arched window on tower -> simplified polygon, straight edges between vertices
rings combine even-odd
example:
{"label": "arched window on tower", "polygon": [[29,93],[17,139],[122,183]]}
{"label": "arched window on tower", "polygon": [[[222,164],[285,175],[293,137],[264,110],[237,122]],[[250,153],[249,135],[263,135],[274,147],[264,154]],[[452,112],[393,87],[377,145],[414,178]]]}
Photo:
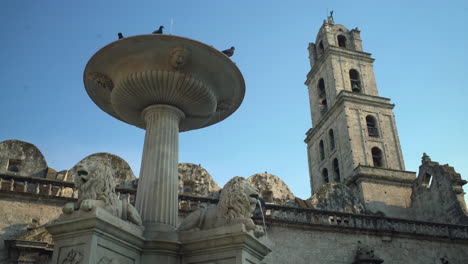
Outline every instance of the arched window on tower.
{"label": "arched window on tower", "polygon": [[377,147],[373,147],[371,150],[372,156],[374,167],[383,167],[383,160],[382,151]]}
{"label": "arched window on tower", "polygon": [[326,112],[328,107],[327,104],[326,93],[325,88],[325,84],[323,78],[321,78],[318,83],[317,87],[318,93],[318,100],[320,111],[321,113]]}
{"label": "arched window on tower", "polygon": [[336,182],[340,182],[340,173],[338,160],[335,158],[333,161],[333,165],[334,177],[334,181]]}
{"label": "arched window on tower", "polygon": [[378,131],[376,119],[371,115],[367,115],[369,116],[366,116],[366,121],[368,133],[369,136],[374,137],[379,137],[379,131]]}
{"label": "arched window on tower", "polygon": [[329,183],[328,172],[328,171],[325,167],[322,171],[322,175],[324,182],[325,183]]}
{"label": "arched window on tower", "polygon": [[335,148],[335,141],[333,129],[330,129],[328,134],[329,134],[330,150],[334,150]]}
{"label": "arched window on tower", "polygon": [[338,41],[338,46],[341,47],[346,48],[346,37],[342,35],[338,35],[337,39]]}
{"label": "arched window on tower", "polygon": [[324,50],[323,42],[321,40],[319,43],[319,48],[320,54],[323,54]]}
{"label": "arched window on tower", "polygon": [[351,88],[353,92],[361,92],[361,84],[360,75],[358,71],[354,69],[352,69],[349,71],[349,75],[351,84]]}
{"label": "arched window on tower", "polygon": [[323,160],[325,159],[325,155],[324,146],[323,140],[321,140],[319,144],[320,154],[320,159]]}

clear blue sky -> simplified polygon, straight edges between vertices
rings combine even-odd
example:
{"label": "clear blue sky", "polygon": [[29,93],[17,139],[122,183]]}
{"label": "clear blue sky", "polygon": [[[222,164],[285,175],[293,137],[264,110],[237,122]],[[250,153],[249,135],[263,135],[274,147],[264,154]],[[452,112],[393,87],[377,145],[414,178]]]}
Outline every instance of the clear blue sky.
{"label": "clear blue sky", "polygon": [[0,140],[17,139],[33,143],[42,151],[50,167],[59,170],[68,169],[87,155],[98,152],[109,152],[124,157],[138,176],[145,131],[116,120],[99,109],[88,97],[83,86],[82,75],[86,62],[97,50],[116,39],[118,31],[127,36],[152,32],[160,25],[164,25],[168,33],[173,18],[172,33],[201,41],[220,49],[236,46],[236,53],[233,58],[243,74],[246,82],[246,95],[243,103],[236,113],[224,121],[208,128],[182,133],[180,137],[180,161],[202,164],[221,186],[236,175],[248,177],[256,173],[267,171],[281,177],[298,197],[309,198],[310,191],[305,139],[305,133],[311,126],[307,88],[303,83],[309,70],[307,44],[314,41],[328,10],[334,10],[335,22],[350,28],[359,27],[365,51],[373,54],[376,79],[380,95],[392,99],[407,171],[417,171],[422,153],[427,152],[433,160],[452,165],[466,179],[468,175],[468,114],[467,110],[468,42],[468,1],[278,1],[222,1],[218,0],[190,1],[27,1],[3,1],[0,10],[1,103],[2,107]]}

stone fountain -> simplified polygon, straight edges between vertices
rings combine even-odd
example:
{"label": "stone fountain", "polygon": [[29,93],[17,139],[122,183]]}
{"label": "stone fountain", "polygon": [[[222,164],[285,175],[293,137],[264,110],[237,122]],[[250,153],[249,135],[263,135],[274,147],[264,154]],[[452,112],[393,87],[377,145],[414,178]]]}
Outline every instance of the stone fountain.
{"label": "stone fountain", "polygon": [[[208,230],[196,231],[192,229],[178,230],[178,133],[210,126],[225,119],[238,109],[244,97],[245,85],[242,75],[236,65],[225,55],[212,47],[200,42],[179,36],[150,34],[134,36],[118,40],[102,48],[89,61],[84,72],[84,82],[87,93],[99,108],[119,120],[146,130],[136,202],[136,210],[132,205],[123,203],[108,203],[108,199],[99,200],[99,195],[81,196],[77,202],[66,206],[59,222],[47,227],[56,241],[57,248],[54,252],[54,263],[79,259],[84,263],[201,263],[215,263],[217,259],[224,259],[222,263],[259,263],[270,250],[252,235],[259,233],[259,229],[250,219],[257,195],[247,194],[247,187],[235,187],[244,190],[244,204],[247,214],[206,225]],[[98,175],[111,173],[104,165],[88,164],[83,160],[74,169],[76,185],[89,193],[89,189],[99,185]],[[205,213],[195,213],[191,218],[194,224],[205,220],[199,217]],[[212,209],[213,220],[216,216],[217,209]],[[184,226],[196,227],[190,222]],[[114,192],[112,187],[107,192]],[[234,186],[245,186],[239,183]]]}
{"label": "stone fountain", "polygon": [[218,50],[200,42],[178,36],[150,34],[131,37],[116,41],[99,50],[89,61],[84,72],[84,81],[87,92],[93,101],[105,112],[122,121],[146,130],[136,205],[138,211],[142,217],[147,238],[162,232],[170,232],[176,230],[178,215],[178,196],[177,192],[178,180],[178,133],[209,126],[221,121],[231,115],[240,105],[245,95],[245,85],[242,75],[234,63]]}

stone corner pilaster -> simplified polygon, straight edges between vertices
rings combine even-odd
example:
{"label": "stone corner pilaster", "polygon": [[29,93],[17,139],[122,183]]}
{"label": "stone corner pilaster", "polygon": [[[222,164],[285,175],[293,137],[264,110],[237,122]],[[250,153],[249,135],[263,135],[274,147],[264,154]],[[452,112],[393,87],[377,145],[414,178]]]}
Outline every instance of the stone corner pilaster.
{"label": "stone corner pilaster", "polygon": [[179,235],[181,243],[181,250],[182,264],[213,262],[214,264],[218,260],[223,260],[223,263],[241,264],[248,263],[263,263],[262,260],[272,251],[259,240],[253,236],[252,232],[247,232],[243,224],[236,225],[226,226],[203,231],[187,232],[181,232]]}
{"label": "stone corner pilaster", "polygon": [[46,228],[51,234],[55,243],[53,257],[51,263],[110,263],[116,261],[119,263],[140,263],[141,249],[144,243],[142,228],[114,216],[103,209],[96,208],[88,212],[78,211],[68,215],[64,214],[59,217],[58,221],[47,226]]}

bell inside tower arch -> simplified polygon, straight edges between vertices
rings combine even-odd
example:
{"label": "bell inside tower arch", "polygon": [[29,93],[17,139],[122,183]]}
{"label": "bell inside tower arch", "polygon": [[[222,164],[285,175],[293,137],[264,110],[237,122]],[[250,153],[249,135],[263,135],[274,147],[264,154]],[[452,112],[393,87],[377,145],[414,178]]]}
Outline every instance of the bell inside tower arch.
{"label": "bell inside tower arch", "polygon": [[349,71],[349,75],[351,84],[351,88],[353,92],[361,92],[361,82],[358,70],[352,69]]}
{"label": "bell inside tower arch", "polygon": [[320,106],[320,111],[323,113],[327,111],[328,107],[326,95],[324,79],[323,78],[319,80],[317,88],[318,90],[318,102]]}
{"label": "bell inside tower arch", "polygon": [[338,46],[344,48],[346,48],[346,37],[342,35],[338,35],[337,39],[338,41]]}

